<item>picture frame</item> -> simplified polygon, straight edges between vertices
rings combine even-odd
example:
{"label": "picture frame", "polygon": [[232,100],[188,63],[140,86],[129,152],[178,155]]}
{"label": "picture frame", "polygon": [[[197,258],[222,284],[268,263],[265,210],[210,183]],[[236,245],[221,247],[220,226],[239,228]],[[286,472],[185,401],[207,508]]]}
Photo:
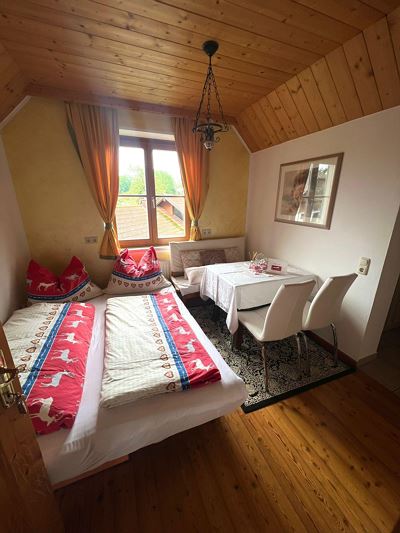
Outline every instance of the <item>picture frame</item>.
{"label": "picture frame", "polygon": [[281,164],[280,170],[274,221],[326,229],[330,228],[344,152],[328,155]]}

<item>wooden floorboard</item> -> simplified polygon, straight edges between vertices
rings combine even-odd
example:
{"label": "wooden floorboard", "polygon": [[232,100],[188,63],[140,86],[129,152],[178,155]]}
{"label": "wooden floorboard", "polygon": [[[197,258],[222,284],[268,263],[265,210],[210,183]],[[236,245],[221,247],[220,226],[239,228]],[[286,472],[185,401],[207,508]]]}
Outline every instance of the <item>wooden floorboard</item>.
{"label": "wooden floorboard", "polygon": [[127,462],[56,491],[68,533],[100,533],[112,531],[117,533],[200,532],[336,532],[398,532],[400,516],[400,399],[361,372],[357,372],[276,404],[246,415],[239,409],[227,416],[133,453]]}

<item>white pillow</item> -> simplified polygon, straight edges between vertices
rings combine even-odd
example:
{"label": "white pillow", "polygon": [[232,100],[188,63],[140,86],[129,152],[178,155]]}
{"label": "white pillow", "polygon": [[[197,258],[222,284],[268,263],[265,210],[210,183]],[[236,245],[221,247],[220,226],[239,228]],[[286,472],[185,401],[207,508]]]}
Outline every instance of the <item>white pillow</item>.
{"label": "white pillow", "polygon": [[190,267],[185,269],[185,274],[189,281],[190,285],[200,284],[202,280],[203,275],[205,268],[205,266],[199,266],[197,267]]}

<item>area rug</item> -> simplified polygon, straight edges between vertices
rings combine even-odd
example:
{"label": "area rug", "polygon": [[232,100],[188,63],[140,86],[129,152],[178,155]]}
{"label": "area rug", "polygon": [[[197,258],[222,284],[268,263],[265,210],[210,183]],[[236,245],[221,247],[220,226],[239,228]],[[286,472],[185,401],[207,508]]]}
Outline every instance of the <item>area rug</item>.
{"label": "area rug", "polygon": [[205,333],[235,373],[242,378],[246,385],[249,395],[242,408],[246,414],[332,380],[348,374],[355,370],[339,360],[337,367],[333,366],[332,356],[319,345],[308,338],[311,367],[311,376],[306,376],[304,371],[305,363],[305,358],[303,355],[303,372],[299,376],[297,364],[297,347],[295,337],[277,342],[268,343],[269,392],[264,391],[264,373],[260,347],[249,333],[244,331],[243,343],[240,349],[231,348],[231,337],[225,323],[226,315],[223,311],[215,322],[212,316],[212,305],[200,305],[195,307],[191,307],[190,311]]}

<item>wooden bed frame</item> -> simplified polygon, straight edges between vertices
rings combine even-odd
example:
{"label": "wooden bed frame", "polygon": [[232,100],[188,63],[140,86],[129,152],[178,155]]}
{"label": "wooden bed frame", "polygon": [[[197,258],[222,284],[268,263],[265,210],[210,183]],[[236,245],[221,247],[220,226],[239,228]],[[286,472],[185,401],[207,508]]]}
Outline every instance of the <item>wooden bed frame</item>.
{"label": "wooden bed frame", "polygon": [[88,471],[73,478],[62,481],[53,485],[52,486],[53,490],[57,490],[76,482],[96,474],[120,464],[129,460],[129,455],[125,455],[112,461],[107,462],[94,469]]}

